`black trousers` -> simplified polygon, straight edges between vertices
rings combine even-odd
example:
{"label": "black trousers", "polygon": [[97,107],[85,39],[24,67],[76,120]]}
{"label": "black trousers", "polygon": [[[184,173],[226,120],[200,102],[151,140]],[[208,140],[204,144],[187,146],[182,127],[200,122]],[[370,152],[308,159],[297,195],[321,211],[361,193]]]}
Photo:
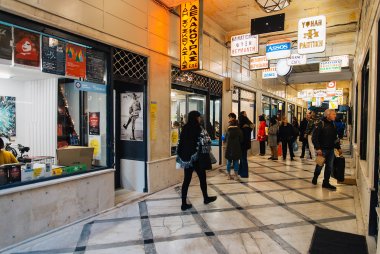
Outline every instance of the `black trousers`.
{"label": "black trousers", "polygon": [[308,147],[308,140],[307,139],[303,139],[302,144],[302,150],[301,157],[304,157],[305,155],[306,148]]}
{"label": "black trousers", "polygon": [[260,155],[265,155],[266,145],[266,141],[262,141],[258,142],[260,143]]}
{"label": "black trousers", "polygon": [[294,158],[293,144],[293,140],[283,140],[282,142],[282,146],[283,158],[286,159],[287,155],[287,148],[289,148],[291,158]]}
{"label": "black trousers", "polygon": [[188,192],[188,189],[192,179],[193,171],[197,171],[196,172],[199,178],[200,184],[200,188],[201,188],[204,199],[208,198],[207,188],[206,175],[206,171],[201,169],[200,169],[198,165],[194,165],[194,167],[184,169],[184,179],[182,187],[182,203],[186,203],[187,196]]}

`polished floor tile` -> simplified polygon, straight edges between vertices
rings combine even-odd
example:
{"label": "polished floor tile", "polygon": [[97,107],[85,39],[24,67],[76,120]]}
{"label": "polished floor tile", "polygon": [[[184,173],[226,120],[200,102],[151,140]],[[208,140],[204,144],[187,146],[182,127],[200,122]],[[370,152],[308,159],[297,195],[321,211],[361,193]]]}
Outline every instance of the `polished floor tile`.
{"label": "polished floor tile", "polygon": [[248,210],[250,214],[251,214],[256,217],[259,221],[265,225],[271,225],[288,223],[301,222],[303,221],[303,219],[298,217],[285,209],[281,207],[274,207],[270,208],[256,208]]}
{"label": "polished floor tile", "polygon": [[234,229],[241,229],[255,227],[255,224],[250,221],[240,213],[237,211],[230,211],[226,212],[219,212],[202,214],[202,216],[205,221],[213,231],[229,230]]}

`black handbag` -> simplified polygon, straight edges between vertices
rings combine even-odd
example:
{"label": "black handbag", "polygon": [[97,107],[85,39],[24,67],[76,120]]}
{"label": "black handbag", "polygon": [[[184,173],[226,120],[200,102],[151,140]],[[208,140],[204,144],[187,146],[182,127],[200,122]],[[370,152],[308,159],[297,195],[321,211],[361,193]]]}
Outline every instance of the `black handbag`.
{"label": "black handbag", "polygon": [[333,168],[332,177],[336,179],[337,181],[342,182],[345,180],[345,158],[343,157],[335,157],[334,162]]}
{"label": "black handbag", "polygon": [[199,152],[198,157],[199,168],[203,170],[208,170],[212,169],[212,165],[211,158],[209,153],[200,153]]}

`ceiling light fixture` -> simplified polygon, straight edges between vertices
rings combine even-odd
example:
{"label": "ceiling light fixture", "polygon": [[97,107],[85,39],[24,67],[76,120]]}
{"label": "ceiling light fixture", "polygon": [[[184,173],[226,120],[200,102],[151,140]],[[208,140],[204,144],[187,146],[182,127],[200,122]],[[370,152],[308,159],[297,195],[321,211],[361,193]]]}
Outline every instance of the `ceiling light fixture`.
{"label": "ceiling light fixture", "polygon": [[290,5],[291,0],[256,0],[256,1],[261,8],[266,12],[268,13],[278,11],[280,11],[284,9]]}
{"label": "ceiling light fixture", "polygon": [[5,79],[9,79],[13,77],[9,74],[7,73],[0,73],[0,78]]}

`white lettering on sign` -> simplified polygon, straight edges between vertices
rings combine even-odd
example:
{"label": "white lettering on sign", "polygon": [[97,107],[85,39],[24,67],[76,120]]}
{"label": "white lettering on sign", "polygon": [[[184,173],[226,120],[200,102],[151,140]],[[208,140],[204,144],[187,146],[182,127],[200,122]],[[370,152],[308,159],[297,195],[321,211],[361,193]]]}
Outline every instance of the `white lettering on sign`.
{"label": "white lettering on sign", "polygon": [[320,16],[312,17],[300,19],[298,25],[298,54],[308,54],[313,53],[324,52],[326,47],[326,17],[322,15]]}
{"label": "white lettering on sign", "polygon": [[282,40],[270,41],[269,41],[266,46],[266,55],[268,60],[281,59],[290,57],[291,53],[291,40],[287,39]]}
{"label": "white lettering on sign", "polygon": [[268,79],[277,78],[277,72],[275,67],[271,67],[271,68],[263,70],[262,75],[262,79]]}
{"label": "white lettering on sign", "polygon": [[250,70],[252,70],[267,69],[269,66],[269,61],[268,61],[266,56],[260,56],[256,57],[251,57],[250,60]]}

